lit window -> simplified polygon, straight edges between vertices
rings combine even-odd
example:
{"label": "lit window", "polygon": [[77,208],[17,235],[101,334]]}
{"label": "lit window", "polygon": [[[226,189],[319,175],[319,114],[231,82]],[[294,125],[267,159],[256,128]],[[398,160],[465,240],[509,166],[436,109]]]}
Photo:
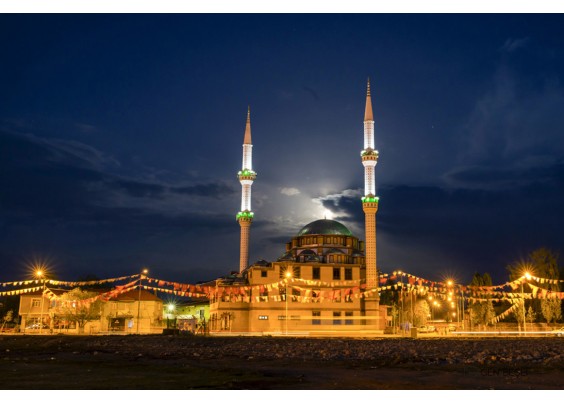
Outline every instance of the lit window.
{"label": "lit window", "polygon": [[319,311],[313,311],[312,314],[312,325],[319,325],[321,324],[321,320],[320,318],[321,316],[321,312]]}
{"label": "lit window", "polygon": [[341,325],[341,312],[333,312],[333,325]]}
{"label": "lit window", "polygon": [[317,303],[320,302],[320,295],[321,291],[318,289],[313,289],[312,292],[312,302],[313,302]]}
{"label": "lit window", "polygon": [[268,316],[266,315],[259,315],[258,318],[260,320],[268,320]]}

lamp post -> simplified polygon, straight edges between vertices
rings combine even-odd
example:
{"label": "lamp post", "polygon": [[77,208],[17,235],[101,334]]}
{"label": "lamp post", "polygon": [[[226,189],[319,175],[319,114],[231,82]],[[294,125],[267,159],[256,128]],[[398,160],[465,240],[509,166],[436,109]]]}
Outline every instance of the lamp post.
{"label": "lamp post", "polygon": [[[170,322],[175,319],[174,318],[175,305],[171,303],[167,305],[167,310],[168,308],[169,313],[167,316],[167,329],[170,328]],[[174,320],[172,323],[173,323],[172,328],[176,328],[176,324]]]}
{"label": "lamp post", "polygon": [[144,268],[143,268],[140,274],[139,286],[138,293],[138,303],[137,322],[137,334],[139,334],[140,314],[141,294],[142,284],[142,280],[144,276],[148,273],[148,269]]}
{"label": "lamp post", "polygon": [[464,330],[465,328],[465,304],[464,291],[462,285],[460,285],[460,294],[461,298],[460,302],[461,318],[462,329]]}
{"label": "lamp post", "polygon": [[38,278],[42,280],[43,286],[42,285],[41,304],[40,312],[39,325],[39,334],[42,334],[43,322],[43,312],[44,300],[45,286],[44,271],[40,269],[38,269],[35,274]]}
{"label": "lamp post", "polygon": [[399,270],[398,274],[400,275],[401,290],[400,292],[401,302],[400,321],[400,326],[402,330],[402,334],[404,334],[405,326],[401,326],[403,325],[404,317],[403,319],[404,313],[404,302],[403,283],[403,272]]}
{"label": "lamp post", "polygon": [[531,277],[531,276],[529,272],[525,272],[521,280],[521,289],[523,316],[523,330],[524,336],[526,333],[526,323],[525,304],[524,291],[523,282],[523,278],[527,279],[528,281]]}
{"label": "lamp post", "polygon": [[285,274],[286,279],[285,296],[285,324],[286,324],[285,329],[285,333],[287,336],[288,332],[288,284],[289,280],[292,276],[290,269],[288,269]]}

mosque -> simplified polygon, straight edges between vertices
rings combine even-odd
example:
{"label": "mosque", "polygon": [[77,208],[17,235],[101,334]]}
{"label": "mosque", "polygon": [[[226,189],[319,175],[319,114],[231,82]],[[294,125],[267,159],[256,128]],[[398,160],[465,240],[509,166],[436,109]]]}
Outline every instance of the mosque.
{"label": "mosque", "polygon": [[360,240],[343,224],[333,220],[325,219],[314,221],[301,228],[293,238],[286,243],[284,253],[275,262],[259,261],[249,266],[248,255],[250,230],[254,217],[251,207],[251,187],[257,175],[252,166],[252,150],[250,110],[248,110],[244,137],[242,168],[237,175],[242,187],[241,210],[236,217],[240,227],[240,256],[239,273],[215,281],[215,294],[210,297],[210,332],[218,333],[298,334],[302,335],[360,333],[382,333],[389,324],[388,307],[379,305],[379,280],[376,255],[376,216],[379,201],[375,189],[375,168],[378,158],[374,140],[374,124],[369,81],[368,80],[364,120],[364,148],[361,152],[361,161],[364,167],[364,196],[361,201],[365,217],[365,241]]}

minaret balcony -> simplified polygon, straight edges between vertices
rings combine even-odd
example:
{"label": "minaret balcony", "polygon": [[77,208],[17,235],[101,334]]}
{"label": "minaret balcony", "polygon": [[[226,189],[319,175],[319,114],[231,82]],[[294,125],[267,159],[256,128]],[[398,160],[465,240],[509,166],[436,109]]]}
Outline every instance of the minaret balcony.
{"label": "minaret balcony", "polygon": [[243,180],[249,180],[253,181],[255,180],[257,175],[254,171],[247,169],[243,170],[238,172],[237,176],[240,181]]}
{"label": "minaret balcony", "polygon": [[238,213],[237,212],[236,219],[238,221],[245,221],[252,222],[254,215],[254,213],[246,210],[247,211],[242,211]]}
{"label": "minaret balcony", "polygon": [[368,195],[361,198],[363,205],[363,209],[368,208],[378,208],[379,198],[379,197],[372,195]]}
{"label": "minaret balcony", "polygon": [[361,151],[360,156],[361,154],[362,161],[377,161],[379,155],[379,151],[368,148],[366,149]]}

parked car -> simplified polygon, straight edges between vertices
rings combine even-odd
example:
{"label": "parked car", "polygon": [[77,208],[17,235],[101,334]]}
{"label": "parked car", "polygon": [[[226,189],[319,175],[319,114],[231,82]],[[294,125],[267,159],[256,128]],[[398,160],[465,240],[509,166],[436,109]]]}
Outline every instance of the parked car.
{"label": "parked car", "polygon": [[562,328],[552,330],[552,334],[553,332],[557,337],[561,337],[564,336],[564,327],[560,327]]}
{"label": "parked car", "polygon": [[428,325],[430,326],[421,326],[417,328],[418,332],[421,333],[429,333],[436,332],[436,330],[435,326],[434,326]]}
{"label": "parked car", "polygon": [[450,331],[455,331],[456,329],[456,325],[452,324],[448,324],[447,326],[447,330]]}
{"label": "parked car", "polygon": [[[38,323],[34,323],[25,327],[27,328],[25,329],[40,329],[40,326],[42,326]],[[42,327],[44,329],[49,329],[49,326],[45,324],[43,324]]]}

